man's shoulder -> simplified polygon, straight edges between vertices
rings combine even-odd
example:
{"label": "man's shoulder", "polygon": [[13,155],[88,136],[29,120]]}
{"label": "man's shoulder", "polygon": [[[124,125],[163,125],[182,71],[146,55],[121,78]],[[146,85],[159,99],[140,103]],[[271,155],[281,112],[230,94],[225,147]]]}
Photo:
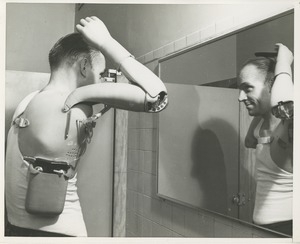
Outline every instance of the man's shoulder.
{"label": "man's shoulder", "polygon": [[[39,114],[47,117],[50,116],[59,116],[59,114],[63,115],[64,114],[63,109],[65,101],[70,93],[57,92],[55,91],[43,91],[38,94],[33,98],[28,107],[28,112],[34,113],[35,114]],[[92,106],[85,104],[77,104],[79,105],[75,105],[72,109],[72,113],[73,111],[75,115],[77,112],[79,116],[90,116],[92,113]]]}

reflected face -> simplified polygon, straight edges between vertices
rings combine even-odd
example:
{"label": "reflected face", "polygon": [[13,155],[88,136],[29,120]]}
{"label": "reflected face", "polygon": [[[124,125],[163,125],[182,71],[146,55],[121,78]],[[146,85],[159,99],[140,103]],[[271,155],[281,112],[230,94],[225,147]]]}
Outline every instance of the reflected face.
{"label": "reflected face", "polygon": [[88,65],[87,69],[87,73],[85,85],[95,84],[103,82],[103,74],[105,73],[105,69],[106,65],[104,56],[100,53],[98,55],[94,57],[92,61],[92,65]]}
{"label": "reflected face", "polygon": [[270,90],[267,84],[264,83],[265,79],[265,75],[253,65],[250,64],[245,66],[240,73],[239,87],[240,91],[239,97],[239,101],[244,103],[248,112],[250,116],[262,116],[267,113],[269,113],[271,108],[270,103]]}

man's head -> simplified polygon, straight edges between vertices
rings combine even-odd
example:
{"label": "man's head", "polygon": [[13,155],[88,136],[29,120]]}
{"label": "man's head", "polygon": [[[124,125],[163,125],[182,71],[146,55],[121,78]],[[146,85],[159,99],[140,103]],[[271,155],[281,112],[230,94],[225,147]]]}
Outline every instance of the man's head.
{"label": "man's head", "polygon": [[240,90],[239,101],[244,103],[248,111],[249,115],[254,116],[261,116],[267,113],[269,113],[271,108],[270,103],[270,93],[273,82],[272,78],[274,77],[275,61],[272,59],[261,57],[259,58],[251,59],[246,62],[240,72],[239,77],[239,88]]}
{"label": "man's head", "polygon": [[90,47],[84,40],[80,33],[73,33],[68,35],[67,35],[58,40],[52,48],[49,53],[49,61],[51,72],[53,72],[61,67],[76,68],[78,74],[79,86],[91,84],[99,82],[101,75],[105,69],[105,59],[101,52]]}

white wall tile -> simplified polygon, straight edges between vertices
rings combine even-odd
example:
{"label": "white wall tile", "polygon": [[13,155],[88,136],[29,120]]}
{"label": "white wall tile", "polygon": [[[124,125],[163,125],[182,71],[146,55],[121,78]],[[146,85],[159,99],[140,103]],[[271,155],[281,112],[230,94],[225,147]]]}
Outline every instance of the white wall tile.
{"label": "white wall tile", "polygon": [[151,196],[152,194],[153,189],[152,188],[152,175],[147,173],[145,173],[144,176],[144,194],[148,196]]}
{"label": "white wall tile", "polygon": [[217,220],[215,220],[214,223],[214,236],[220,238],[225,238],[230,237],[228,238],[232,237],[232,226],[230,226],[226,225],[221,222]]}
{"label": "white wall tile", "polygon": [[131,231],[137,236],[138,236],[139,226],[139,217],[138,215],[134,213],[133,216],[133,225]]}
{"label": "white wall tile", "polygon": [[153,199],[149,198],[151,197],[145,196],[143,198],[143,215],[147,218],[151,220],[152,220],[152,215],[151,200]]}
{"label": "white wall tile", "polygon": [[201,29],[200,40],[200,41],[204,41],[208,39],[213,37],[215,35],[216,31],[215,24],[211,24],[213,25],[210,25],[203,29]]}
{"label": "white wall tile", "polygon": [[137,205],[136,210],[139,215],[144,215],[144,207],[143,203],[144,199],[144,195],[143,194],[137,193]]}
{"label": "white wall tile", "polygon": [[171,237],[173,236],[173,232],[170,230],[154,222],[152,222],[152,225],[153,237]]}
{"label": "white wall tile", "polygon": [[154,128],[154,114],[152,113],[140,113],[140,118],[141,128],[147,129],[152,128]]}
{"label": "white wall tile", "polygon": [[134,224],[134,212],[132,211],[127,211],[126,214],[126,234],[127,236],[129,231],[130,232],[132,233],[133,232]]}
{"label": "white wall tile", "polygon": [[169,202],[165,200],[166,201],[162,201],[161,205],[162,221],[162,225],[166,227],[167,228],[172,229],[172,206]]}
{"label": "white wall tile", "polygon": [[147,63],[153,60],[154,59],[154,55],[153,51],[150,52],[145,54],[145,63]]}
{"label": "white wall tile", "polygon": [[128,189],[127,190],[126,205],[126,210],[134,211],[133,204],[133,199],[134,201],[133,196],[133,191]]}
{"label": "white wall tile", "polygon": [[214,218],[212,217],[201,214],[199,214],[199,227],[200,235],[203,237],[211,238],[214,237]]}
{"label": "white wall tile", "polygon": [[140,150],[138,151],[139,159],[139,160],[137,168],[139,172],[143,172],[144,170],[145,158],[144,151]]}
{"label": "white wall tile", "polygon": [[164,56],[164,50],[162,46],[161,48],[159,48],[153,51],[153,55],[155,59],[158,59]]}
{"label": "white wall tile", "polygon": [[137,229],[136,233],[138,237],[142,237],[143,236],[142,234],[143,230],[142,229],[143,217],[139,215],[137,215]]}
{"label": "white wall tile", "polygon": [[251,238],[252,236],[252,232],[251,228],[237,228],[233,227],[232,230],[232,237],[235,238]]}
{"label": "white wall tile", "polygon": [[129,170],[128,169],[127,175],[128,173],[127,182],[127,186],[129,190],[136,191],[137,189],[137,182],[138,178],[137,177],[137,173],[135,171]]}
{"label": "white wall tile", "polygon": [[143,194],[144,192],[144,173],[140,172],[138,174],[138,180],[137,189],[138,193],[139,193]]}
{"label": "white wall tile", "polygon": [[200,219],[199,215],[197,211],[193,209],[186,208],[184,213],[185,215],[185,230],[184,235],[187,237],[197,237],[201,236],[200,231]]}
{"label": "white wall tile", "polygon": [[200,42],[200,33],[201,33],[200,31],[196,31],[196,32],[190,34],[186,37],[187,39],[187,46],[190,46],[196,44]]}
{"label": "white wall tile", "polygon": [[133,170],[137,171],[139,168],[139,161],[140,163],[139,154],[140,151],[139,150],[135,150],[129,149],[128,152],[128,168],[129,170]]}
{"label": "white wall tile", "polygon": [[163,45],[164,55],[168,55],[174,52],[174,42],[172,42],[168,44],[164,46]]}
{"label": "white wall tile", "polygon": [[172,208],[172,230],[179,234],[184,235],[185,230],[184,227],[184,207],[182,207],[178,205],[173,205]]}
{"label": "white wall tile", "polygon": [[144,172],[151,174],[156,175],[156,152],[150,151],[144,151]]}
{"label": "white wall tile", "polygon": [[139,147],[140,141],[139,143],[140,137],[140,131],[137,129],[129,129],[128,138],[128,148],[131,149],[139,149]]}
{"label": "white wall tile", "polygon": [[132,171],[133,189],[134,191],[138,191],[138,185],[139,177],[139,173],[136,171]]}
{"label": "white wall tile", "polygon": [[139,140],[140,144],[140,149],[144,150],[153,151],[155,147],[154,145],[155,141],[154,142],[155,136],[154,129],[141,129],[140,132],[140,136]]}
{"label": "white wall tile", "polygon": [[152,221],[148,220],[150,219],[144,218],[142,220],[142,237],[151,237],[153,236],[152,231]]}
{"label": "white wall tile", "polygon": [[140,123],[139,125],[140,119],[140,113],[131,111],[128,114],[128,128],[131,128],[129,129],[133,128],[135,129],[140,128]]}
{"label": "white wall tile", "polygon": [[234,25],[234,17],[232,16],[230,17],[229,17],[225,19],[219,20],[221,21],[216,22],[216,33],[219,34],[223,32],[226,32],[232,29]]}
{"label": "white wall tile", "polygon": [[161,201],[153,198],[151,200],[151,206],[152,218],[153,222],[157,222],[155,223],[161,224]]}
{"label": "white wall tile", "polygon": [[175,41],[174,44],[174,50],[177,51],[182,50],[180,49],[186,48],[187,44],[186,37],[182,37],[184,38],[181,38]]}

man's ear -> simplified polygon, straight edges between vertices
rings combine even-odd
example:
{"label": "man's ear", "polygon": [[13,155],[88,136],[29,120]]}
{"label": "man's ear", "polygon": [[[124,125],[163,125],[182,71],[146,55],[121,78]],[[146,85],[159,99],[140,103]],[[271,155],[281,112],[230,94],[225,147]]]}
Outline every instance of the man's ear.
{"label": "man's ear", "polygon": [[82,58],[84,59],[81,59],[80,64],[80,72],[83,77],[86,77],[87,70],[88,60],[86,58]]}

